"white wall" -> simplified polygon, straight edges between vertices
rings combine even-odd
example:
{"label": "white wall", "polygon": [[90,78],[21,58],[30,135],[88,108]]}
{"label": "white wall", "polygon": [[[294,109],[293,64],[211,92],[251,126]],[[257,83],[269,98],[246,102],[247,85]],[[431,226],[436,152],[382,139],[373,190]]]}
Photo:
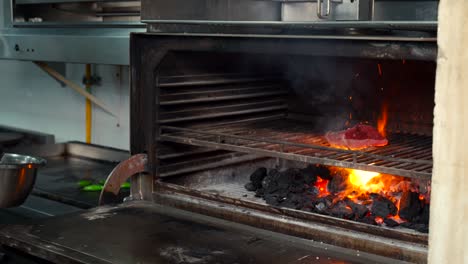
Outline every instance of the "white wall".
{"label": "white wall", "polygon": [[[72,140],[85,141],[85,98],[68,87],[63,87],[31,62],[10,61],[0,60],[0,124],[54,134],[58,143]],[[101,86],[92,87],[92,93],[117,113],[119,118],[115,118],[104,112],[96,106],[93,106],[93,118],[92,143],[124,149],[129,149],[129,68],[122,66],[98,65],[93,67],[93,72],[99,75],[102,80]],[[83,86],[82,82],[85,66],[81,64],[66,64],[66,77],[71,80]]]}

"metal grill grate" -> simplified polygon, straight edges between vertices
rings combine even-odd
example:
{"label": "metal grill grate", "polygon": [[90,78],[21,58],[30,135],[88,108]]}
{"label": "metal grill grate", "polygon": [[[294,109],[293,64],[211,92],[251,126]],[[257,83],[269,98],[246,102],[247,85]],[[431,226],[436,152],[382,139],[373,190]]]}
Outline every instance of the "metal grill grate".
{"label": "metal grill grate", "polygon": [[416,178],[430,179],[432,172],[432,137],[399,133],[391,133],[388,137],[389,143],[386,147],[370,148],[364,151],[354,151],[331,148],[321,133],[314,129],[312,124],[285,119],[278,120],[250,123],[244,123],[214,127],[192,128],[183,128],[171,126],[161,126],[160,140],[180,143],[242,152],[305,162],[358,169]]}

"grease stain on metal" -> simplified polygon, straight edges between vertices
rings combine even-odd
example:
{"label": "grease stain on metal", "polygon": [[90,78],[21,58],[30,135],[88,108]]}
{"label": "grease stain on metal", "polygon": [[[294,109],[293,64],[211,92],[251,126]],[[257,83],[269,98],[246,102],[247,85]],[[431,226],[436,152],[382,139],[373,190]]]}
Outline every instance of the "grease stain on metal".
{"label": "grease stain on metal", "polygon": [[90,221],[92,221],[100,219],[104,219],[110,217],[115,214],[111,212],[113,208],[111,207],[100,207],[93,210],[93,211],[82,214],[81,216]]}

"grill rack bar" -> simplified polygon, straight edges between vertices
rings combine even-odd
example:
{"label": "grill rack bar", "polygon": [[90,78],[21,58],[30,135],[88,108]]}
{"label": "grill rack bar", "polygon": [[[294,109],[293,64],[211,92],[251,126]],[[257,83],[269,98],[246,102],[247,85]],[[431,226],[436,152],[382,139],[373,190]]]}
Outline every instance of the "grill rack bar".
{"label": "grill rack bar", "polygon": [[[430,179],[432,174],[432,137],[411,134],[397,133],[390,134],[388,138],[390,143],[387,147],[373,148],[363,151],[355,151],[331,148],[322,133],[310,132],[314,131],[309,124],[300,123],[284,119],[277,120],[250,124],[240,124],[224,127],[185,128],[169,126],[161,126],[161,133],[159,140],[206,147],[235,151],[304,162],[364,170],[422,179]],[[407,157],[423,157],[419,159]]]}

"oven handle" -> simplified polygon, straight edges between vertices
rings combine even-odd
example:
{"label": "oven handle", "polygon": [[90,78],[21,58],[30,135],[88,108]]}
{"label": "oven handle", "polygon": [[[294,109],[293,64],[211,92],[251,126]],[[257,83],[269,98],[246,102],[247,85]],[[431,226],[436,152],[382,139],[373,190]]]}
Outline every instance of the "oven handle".
{"label": "oven handle", "polygon": [[101,192],[99,200],[99,205],[109,204],[118,202],[118,195],[122,184],[124,183],[132,176],[139,173],[143,173],[148,171],[147,166],[148,160],[146,154],[136,154],[118,164],[109,175],[107,178],[102,191]]}

